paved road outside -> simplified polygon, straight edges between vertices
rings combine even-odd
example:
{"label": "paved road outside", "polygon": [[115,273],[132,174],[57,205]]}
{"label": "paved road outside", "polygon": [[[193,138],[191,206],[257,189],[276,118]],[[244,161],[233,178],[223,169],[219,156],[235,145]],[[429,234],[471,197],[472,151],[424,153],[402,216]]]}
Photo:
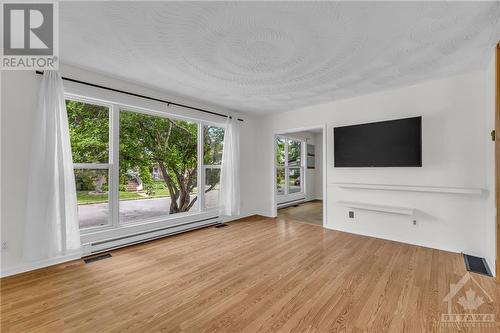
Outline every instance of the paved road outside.
{"label": "paved road outside", "polygon": [[[120,223],[130,223],[149,218],[167,215],[169,215],[170,197],[165,197],[159,198],[120,201],[119,207],[120,211]],[[80,205],[78,207],[79,224],[81,228],[85,228],[109,224],[108,223],[109,209],[108,203],[100,203],[96,204]],[[218,199],[218,190],[214,190],[209,192],[205,195],[206,207],[216,207]],[[196,203],[191,210],[192,211],[196,211]]]}

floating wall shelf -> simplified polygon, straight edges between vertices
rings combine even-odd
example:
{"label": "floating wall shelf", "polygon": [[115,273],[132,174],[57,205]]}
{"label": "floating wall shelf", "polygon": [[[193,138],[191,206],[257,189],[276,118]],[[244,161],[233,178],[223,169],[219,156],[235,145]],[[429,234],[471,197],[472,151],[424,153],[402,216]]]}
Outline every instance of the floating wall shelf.
{"label": "floating wall shelf", "polygon": [[461,194],[480,195],[487,190],[479,188],[469,188],[447,187],[420,186],[410,185],[399,185],[377,184],[351,183],[339,183],[337,182],[333,184],[341,188],[360,189],[380,190],[397,191],[425,192],[443,193],[456,194]]}
{"label": "floating wall shelf", "polygon": [[353,208],[388,213],[406,215],[413,216],[415,211],[414,208],[395,206],[378,205],[374,204],[364,203],[359,202],[339,201],[338,204],[349,208]]}

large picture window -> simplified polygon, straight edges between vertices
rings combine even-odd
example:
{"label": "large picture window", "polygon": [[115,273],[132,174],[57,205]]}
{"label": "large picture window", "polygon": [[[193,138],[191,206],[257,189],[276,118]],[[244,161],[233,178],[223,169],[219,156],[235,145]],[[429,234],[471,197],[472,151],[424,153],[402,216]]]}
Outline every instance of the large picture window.
{"label": "large picture window", "polygon": [[276,183],[276,192],[278,196],[284,196],[304,192],[303,188],[304,163],[302,155],[303,155],[303,142],[299,140],[282,137],[277,137],[275,143],[275,147]]}
{"label": "large picture window", "polygon": [[125,225],[162,220],[176,214],[186,214],[213,210],[217,208],[224,133],[223,128],[197,121],[171,118],[156,112],[149,112],[122,107],[118,105],[108,105],[81,100],[67,99],[66,104],[68,117],[77,191],[79,224],[81,229],[118,228]]}

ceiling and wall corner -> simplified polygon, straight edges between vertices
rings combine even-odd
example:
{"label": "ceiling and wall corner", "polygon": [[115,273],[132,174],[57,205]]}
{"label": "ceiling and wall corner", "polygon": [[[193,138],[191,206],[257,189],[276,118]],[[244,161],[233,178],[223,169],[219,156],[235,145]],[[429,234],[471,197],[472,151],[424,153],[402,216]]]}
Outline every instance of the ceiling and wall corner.
{"label": "ceiling and wall corner", "polygon": [[486,67],[490,50],[500,38],[499,2],[220,2],[61,2],[60,7],[60,45],[62,62],[119,78],[142,85],[205,101],[243,112],[264,113],[287,111],[303,107],[457,74]]}

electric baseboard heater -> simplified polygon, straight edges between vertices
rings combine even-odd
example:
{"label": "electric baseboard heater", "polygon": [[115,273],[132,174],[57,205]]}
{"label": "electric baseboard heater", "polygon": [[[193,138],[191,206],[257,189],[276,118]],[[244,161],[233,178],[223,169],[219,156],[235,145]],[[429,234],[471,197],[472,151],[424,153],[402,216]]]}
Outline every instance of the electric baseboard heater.
{"label": "electric baseboard heater", "polygon": [[199,220],[187,222],[175,225],[160,228],[148,231],[102,240],[84,244],[83,255],[86,256],[119,248],[153,240],[193,230],[219,224],[220,220],[218,216]]}

